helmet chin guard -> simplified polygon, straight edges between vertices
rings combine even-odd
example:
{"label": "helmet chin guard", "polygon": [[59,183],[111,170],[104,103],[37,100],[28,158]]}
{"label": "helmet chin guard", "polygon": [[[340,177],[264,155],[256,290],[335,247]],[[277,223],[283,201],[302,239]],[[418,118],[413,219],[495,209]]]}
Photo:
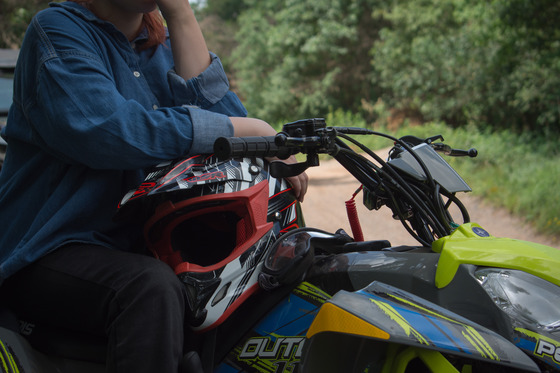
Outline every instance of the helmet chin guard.
{"label": "helmet chin guard", "polygon": [[146,224],[146,240],[148,247],[156,257],[169,264],[187,287],[191,311],[194,317],[190,322],[196,327],[203,327],[210,322],[222,322],[218,319],[213,321],[205,306],[210,302],[212,307],[221,312],[212,312],[220,315],[220,319],[224,319],[239,306],[243,300],[257,289],[257,282],[248,280],[253,276],[258,279],[258,271],[256,265],[265,254],[266,242],[271,240],[272,223],[267,221],[269,183],[265,180],[247,189],[235,192],[202,196],[175,203],[167,201],[158,207],[155,214]]}

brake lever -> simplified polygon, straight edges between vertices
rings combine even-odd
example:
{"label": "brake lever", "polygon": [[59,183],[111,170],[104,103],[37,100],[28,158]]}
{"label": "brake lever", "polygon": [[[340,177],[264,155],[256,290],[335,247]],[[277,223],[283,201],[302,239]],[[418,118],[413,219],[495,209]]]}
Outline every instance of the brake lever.
{"label": "brake lever", "polygon": [[270,163],[270,173],[273,177],[278,178],[284,178],[289,177],[296,176],[304,172],[310,167],[319,166],[319,156],[315,153],[313,154],[308,154],[305,162],[290,164],[280,161],[274,161]]}

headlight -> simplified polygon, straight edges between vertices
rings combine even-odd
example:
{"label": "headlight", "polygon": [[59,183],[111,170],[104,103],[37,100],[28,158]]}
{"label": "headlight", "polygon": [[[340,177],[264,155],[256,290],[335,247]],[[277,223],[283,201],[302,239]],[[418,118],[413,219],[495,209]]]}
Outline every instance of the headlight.
{"label": "headlight", "polygon": [[518,270],[491,268],[481,268],[475,271],[475,276],[496,304],[514,320],[520,320],[547,331],[552,332],[560,329],[560,287],[540,278]]}
{"label": "headlight", "polygon": [[259,278],[259,285],[266,290],[272,290],[281,285],[291,284],[301,279],[311,264],[313,259],[314,253],[311,241],[315,239],[333,240],[336,236],[322,231],[309,228],[303,228],[288,232],[279,238],[272,246],[264,262]]}

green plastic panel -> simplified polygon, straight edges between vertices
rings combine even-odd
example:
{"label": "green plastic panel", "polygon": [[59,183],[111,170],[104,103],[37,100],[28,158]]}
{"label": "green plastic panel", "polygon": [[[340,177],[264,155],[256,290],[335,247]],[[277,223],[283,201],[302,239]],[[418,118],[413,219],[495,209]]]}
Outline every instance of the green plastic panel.
{"label": "green plastic panel", "polygon": [[433,242],[432,249],[441,254],[438,264],[435,281],[437,288],[442,288],[446,286],[453,280],[458,268],[462,264],[471,264],[480,266],[513,269],[521,270],[560,286],[560,250],[545,245],[514,239],[494,237],[476,223],[468,223],[460,226],[450,235]]}

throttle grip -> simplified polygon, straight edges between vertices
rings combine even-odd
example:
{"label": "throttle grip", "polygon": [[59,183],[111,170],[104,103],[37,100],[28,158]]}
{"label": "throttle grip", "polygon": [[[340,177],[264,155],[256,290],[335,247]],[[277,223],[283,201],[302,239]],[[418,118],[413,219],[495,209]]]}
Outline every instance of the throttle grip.
{"label": "throttle grip", "polygon": [[252,137],[221,137],[216,140],[214,144],[214,154],[220,159],[227,159],[235,157],[277,157],[281,159],[287,159],[291,154],[288,148],[278,146],[275,142],[275,136],[256,136]]}

